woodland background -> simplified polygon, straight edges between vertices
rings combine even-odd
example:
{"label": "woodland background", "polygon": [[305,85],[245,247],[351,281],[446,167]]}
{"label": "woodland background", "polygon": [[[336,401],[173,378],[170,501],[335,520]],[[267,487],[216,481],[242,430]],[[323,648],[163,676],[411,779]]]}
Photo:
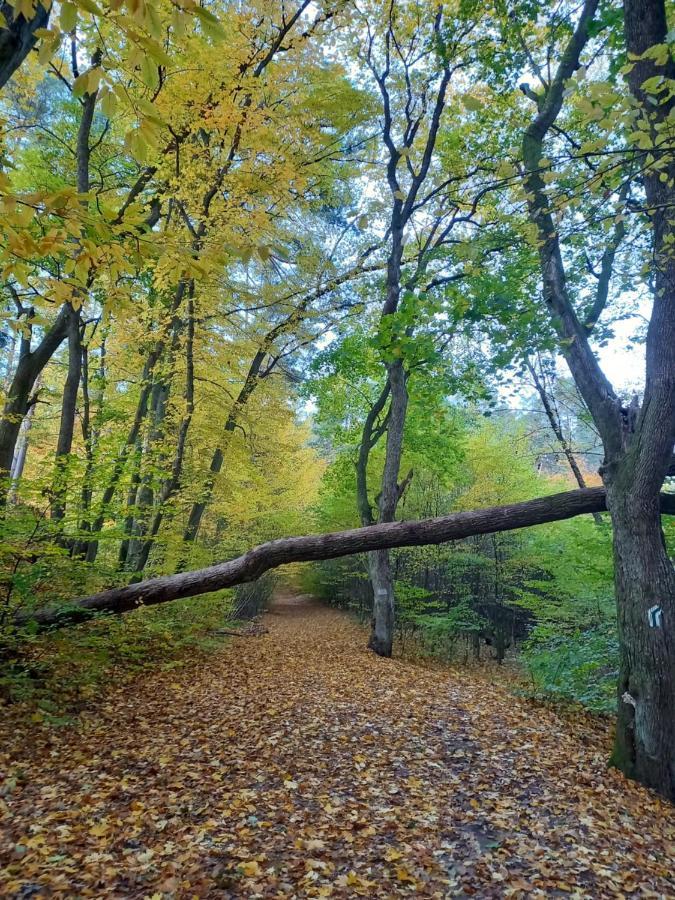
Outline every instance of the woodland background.
{"label": "woodland background", "polygon": [[[566,349],[542,303],[538,254],[520,148],[523,131],[574,30],[578,5],[490,2],[434,4],[349,2],[111,3],[57,3],[37,45],[3,88],[0,101],[1,378],[6,404],[0,439],[0,465],[5,471],[0,549],[0,692],[5,703],[23,703],[37,721],[62,724],[106,685],[143,667],[172,667],[189,648],[210,649],[224,620],[262,608],[273,581],[45,634],[15,624],[16,614],[157,574],[184,571],[234,556],[262,540],[366,525],[357,497],[378,505],[389,419],[387,373],[398,360],[405,364],[408,405],[404,429],[397,517],[412,519],[530,499],[570,488],[596,485],[604,450],[592,417],[560,358]],[[517,672],[517,689],[581,703],[596,712],[614,712],[619,661],[609,517],[599,514],[522,531],[392,552],[397,650],[462,662],[505,661]],[[566,83],[563,108],[539,168],[563,245],[568,280],[595,349],[612,343],[617,325],[633,347],[644,342],[652,250],[642,201],[642,171],[662,165],[630,102],[621,6],[602,2],[592,23],[585,62]],[[368,620],[373,599],[365,555],[293,569],[291,576],[301,588]],[[392,213],[422,173],[407,219],[398,311],[388,323],[382,317]],[[627,408],[643,388],[640,372],[628,372],[619,392]],[[403,186],[392,193],[389,135],[393,137]],[[442,72],[449,73],[432,145],[426,159]],[[664,80],[648,86],[657,104],[673,96]],[[389,110],[378,79],[389,78]],[[365,467],[358,468],[369,422]],[[14,15],[36,9],[22,0]]]}

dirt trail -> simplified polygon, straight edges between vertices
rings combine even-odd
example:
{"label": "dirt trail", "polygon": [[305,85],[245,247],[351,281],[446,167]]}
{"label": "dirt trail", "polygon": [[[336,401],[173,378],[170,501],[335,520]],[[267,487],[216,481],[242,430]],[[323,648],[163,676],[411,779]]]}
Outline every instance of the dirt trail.
{"label": "dirt trail", "polygon": [[0,722],[0,768],[9,775],[0,798],[2,814],[0,895],[4,897],[198,898],[315,897],[674,897],[675,810],[605,768],[606,745],[592,729],[572,738],[567,721],[468,673],[381,660],[364,650],[364,633],[346,617],[293,595],[280,596],[266,620],[269,634],[233,639],[212,657],[179,670],[139,679],[132,690],[114,692],[75,729],[6,731]]}

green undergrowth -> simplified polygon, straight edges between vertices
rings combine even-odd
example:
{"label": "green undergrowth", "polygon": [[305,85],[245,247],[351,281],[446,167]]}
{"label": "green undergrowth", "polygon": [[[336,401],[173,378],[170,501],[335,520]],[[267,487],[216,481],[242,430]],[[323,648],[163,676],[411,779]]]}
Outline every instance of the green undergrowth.
{"label": "green undergrowth", "polygon": [[179,667],[198,654],[206,654],[220,647],[225,638],[217,633],[218,628],[232,621],[236,603],[234,591],[227,590],[153,607],[143,608],[124,615],[105,615],[81,626],[59,629],[39,636],[28,630],[4,634],[0,651],[0,704],[22,707],[34,720],[55,725],[66,724],[111,685],[129,682],[146,670],[160,671]]}

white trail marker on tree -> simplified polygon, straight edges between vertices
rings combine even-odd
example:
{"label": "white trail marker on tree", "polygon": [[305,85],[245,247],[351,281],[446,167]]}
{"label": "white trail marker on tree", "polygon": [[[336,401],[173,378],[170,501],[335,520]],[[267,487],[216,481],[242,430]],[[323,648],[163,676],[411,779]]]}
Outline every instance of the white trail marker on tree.
{"label": "white trail marker on tree", "polygon": [[648,610],[648,621],[651,628],[662,628],[663,612],[661,606],[655,605]]}

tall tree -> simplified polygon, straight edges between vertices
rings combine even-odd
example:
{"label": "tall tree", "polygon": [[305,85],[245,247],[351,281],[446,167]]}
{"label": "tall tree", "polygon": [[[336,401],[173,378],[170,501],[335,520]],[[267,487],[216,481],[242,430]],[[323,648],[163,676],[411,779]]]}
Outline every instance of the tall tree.
{"label": "tall tree", "polygon": [[625,773],[675,799],[675,648],[670,633],[675,625],[675,572],[666,551],[660,520],[659,493],[671,460],[675,438],[675,266],[671,244],[675,166],[671,152],[660,145],[668,143],[673,103],[669,92],[664,100],[661,86],[674,84],[675,70],[668,42],[664,0],[626,1],[624,8],[626,45],[629,55],[629,82],[634,101],[634,122],[646,132],[648,147],[642,155],[645,215],[653,238],[652,282],[653,306],[646,344],[646,379],[643,400],[624,407],[603,372],[589,341],[589,327],[581,322],[571,296],[560,239],[543,175],[550,164],[545,158],[544,141],[554,130],[564,102],[567,83],[580,65],[598,7],[598,0],[586,0],[553,77],[536,97],[538,112],[524,133],[522,148],[529,215],[536,229],[545,303],[561,339],[564,356],[601,436],[606,454],[601,471],[613,528],[616,588],[621,648],[617,736],[613,760]]}
{"label": "tall tree", "polygon": [[[376,16],[369,9],[363,21],[367,36],[361,58],[373,77],[380,99],[383,164],[390,205],[386,230],[388,250],[384,294],[379,327],[379,342],[387,382],[365,422],[359,461],[359,504],[363,524],[369,524],[370,506],[363,494],[363,478],[373,440],[373,424],[386,405],[386,450],[378,500],[378,522],[392,522],[409,478],[399,481],[408,401],[407,372],[405,347],[415,329],[415,291],[423,290],[420,283],[430,262],[445,243],[457,221],[458,210],[446,197],[454,178],[438,172],[437,149],[451,76],[466,64],[464,41],[474,28],[472,6],[463,19],[453,18],[442,5],[424,12],[418,7],[412,10],[391,0]],[[393,640],[395,593],[389,555],[385,549],[369,556],[369,571],[373,594],[373,619],[369,647],[380,656],[391,657]],[[403,273],[407,245],[413,244],[411,272]],[[408,309],[401,309],[405,291]]]}

